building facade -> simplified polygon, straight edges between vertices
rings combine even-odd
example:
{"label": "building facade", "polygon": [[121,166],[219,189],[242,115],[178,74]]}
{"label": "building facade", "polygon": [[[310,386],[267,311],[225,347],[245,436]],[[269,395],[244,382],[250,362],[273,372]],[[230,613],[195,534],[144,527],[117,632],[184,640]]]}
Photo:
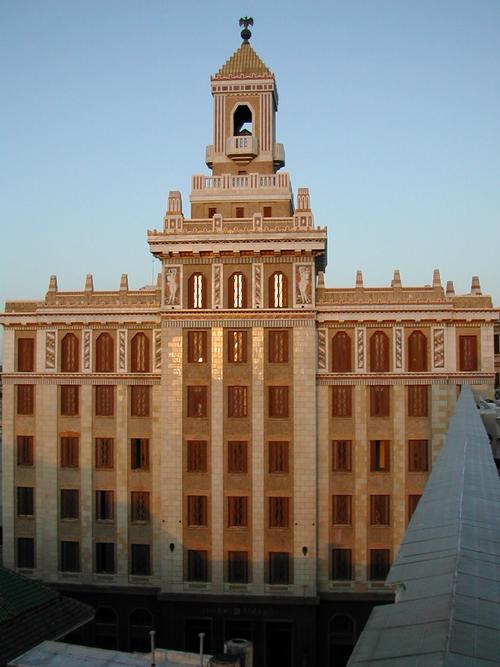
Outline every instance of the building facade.
{"label": "building facade", "polygon": [[199,632],[204,632],[207,651],[221,651],[223,638],[241,636],[254,640],[257,664],[290,665],[342,664],[374,604],[392,599],[383,582],[442,443],[460,384],[467,383],[490,396],[494,385],[493,323],[497,314],[474,278],[470,294],[456,295],[450,282],[444,290],[437,270],[430,286],[404,287],[397,270],[390,287],[366,288],[360,271],[352,288],[326,288],[327,230],[314,224],[308,188],[299,188],[294,201],[282,145],[276,142],[277,91],[275,77],[250,46],[248,37],[212,79],[214,142],[205,149],[210,175],[193,175],[190,217],[185,217],[179,191],[170,192],[162,229],[147,231],[150,250],[163,266],[156,285],[131,291],[124,273],[117,291],[95,291],[89,274],[82,292],[62,292],[52,275],[44,301],[7,303],[4,315],[3,495],[4,565],[54,585],[98,606],[95,622],[78,640],[123,649],[144,647],[150,626],[156,626],[159,646],[196,650]]}

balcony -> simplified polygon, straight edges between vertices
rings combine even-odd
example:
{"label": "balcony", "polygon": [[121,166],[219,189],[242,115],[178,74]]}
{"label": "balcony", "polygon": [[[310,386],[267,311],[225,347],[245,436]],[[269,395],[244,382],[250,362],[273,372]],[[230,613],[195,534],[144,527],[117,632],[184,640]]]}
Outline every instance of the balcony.
{"label": "balcony", "polygon": [[252,135],[245,135],[241,136],[237,136],[229,137],[226,142],[226,155],[234,161],[243,164],[248,163],[258,155],[258,141],[256,137]]}

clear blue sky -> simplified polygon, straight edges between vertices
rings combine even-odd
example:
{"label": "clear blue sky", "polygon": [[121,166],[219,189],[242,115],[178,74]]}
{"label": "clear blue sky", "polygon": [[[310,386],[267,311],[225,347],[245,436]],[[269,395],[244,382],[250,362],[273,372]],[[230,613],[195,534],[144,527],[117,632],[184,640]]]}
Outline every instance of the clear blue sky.
{"label": "clear blue sky", "polygon": [[0,6],[0,128],[0,212],[1,218],[0,299],[43,298],[50,274],[56,273],[61,290],[82,289],[86,273],[93,272],[95,289],[117,289],[121,272],[127,272],[131,288],[151,282],[152,263],[146,243],[146,229],[161,226],[168,190],[181,189],[187,215],[191,173],[205,173],[204,147],[212,141],[210,77],[240,44],[238,17],[254,16],[252,45],[276,75],[279,91],[278,140],[284,144],[293,187],[309,186],[317,224],[329,226],[328,286],[353,286],[356,268],[363,269],[366,285],[389,285],[394,268],[400,268],[403,284],[429,284],[434,267],[440,267],[443,282],[453,278],[457,292],[468,292],[472,274],[480,274],[482,288],[500,305],[500,0],[346,0],[342,2],[206,2],[158,0],[3,0]]}

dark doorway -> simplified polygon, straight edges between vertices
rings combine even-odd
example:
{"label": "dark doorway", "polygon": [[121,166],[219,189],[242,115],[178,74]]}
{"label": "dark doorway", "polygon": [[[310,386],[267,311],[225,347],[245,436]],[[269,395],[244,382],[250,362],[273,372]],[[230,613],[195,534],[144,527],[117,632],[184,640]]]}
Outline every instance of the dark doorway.
{"label": "dark doorway", "polygon": [[266,667],[293,667],[293,648],[292,644],[293,634],[293,624],[290,622],[266,622]]}
{"label": "dark doorway", "polygon": [[330,620],[329,627],[329,667],[345,667],[350,657],[356,641],[356,634],[355,621],[348,615],[344,614],[340,614],[335,616]]}
{"label": "dark doorway", "polygon": [[226,620],[224,624],[224,641],[231,639],[245,639],[253,642],[253,623],[249,620]]}
{"label": "dark doorway", "polygon": [[185,650],[189,652],[199,653],[200,645],[199,633],[205,633],[203,648],[204,646],[204,653],[212,653],[212,623],[210,619],[200,618],[202,619],[185,619]]}

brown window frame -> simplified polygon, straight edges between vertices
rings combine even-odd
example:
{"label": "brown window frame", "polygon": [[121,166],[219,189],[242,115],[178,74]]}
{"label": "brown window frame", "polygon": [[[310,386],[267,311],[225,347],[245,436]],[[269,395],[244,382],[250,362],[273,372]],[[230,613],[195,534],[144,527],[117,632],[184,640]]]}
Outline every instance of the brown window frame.
{"label": "brown window frame", "polygon": [[146,543],[134,543],[130,545],[130,574],[133,576],[151,576],[151,545]]}
{"label": "brown window frame", "polygon": [[465,372],[474,372],[479,370],[478,343],[478,337],[475,335],[459,335],[459,370]]}
{"label": "brown window frame", "polygon": [[151,368],[150,349],[150,344],[149,337],[143,332],[138,332],[131,338],[130,345],[130,369],[132,373],[149,373]]}
{"label": "brown window frame", "polygon": [[35,338],[19,337],[17,340],[17,372],[33,372],[35,369]]}
{"label": "brown window frame", "polygon": [[80,362],[79,355],[79,341],[77,336],[73,333],[70,332],[65,334],[61,340],[61,372],[79,372],[79,366]]}
{"label": "brown window frame", "polygon": [[332,440],[332,472],[352,472],[352,440]]}
{"label": "brown window frame", "polygon": [[268,413],[270,418],[280,418],[285,419],[289,417],[289,387],[285,385],[286,386],[268,386]]}
{"label": "brown window frame", "polygon": [[79,385],[60,385],[60,416],[79,416]]}
{"label": "brown window frame", "polygon": [[[388,575],[391,565],[391,549],[369,549],[369,581],[384,581]],[[375,563],[375,560],[379,555],[384,562]]]}
{"label": "brown window frame", "polygon": [[64,572],[81,572],[80,542],[76,540],[60,540],[60,554],[59,571]]}
{"label": "brown window frame", "polygon": [[188,363],[204,364],[208,362],[208,338],[206,330],[201,330],[196,329],[187,331],[187,351]]}
{"label": "brown window frame", "polygon": [[331,345],[332,355],[332,372],[337,373],[348,373],[352,372],[351,349],[351,337],[344,331],[339,331],[333,336]]}
{"label": "brown window frame", "polygon": [[347,494],[334,494],[332,497],[332,525],[352,525],[352,496]]}
{"label": "brown window frame", "polygon": [[427,347],[427,339],[424,333],[419,330],[414,330],[408,337],[408,372],[425,372],[428,370]]}
{"label": "brown window frame", "polygon": [[290,498],[286,496],[270,496],[269,501],[268,524],[270,529],[279,528],[289,528],[290,524]]}
{"label": "brown window frame", "polygon": [[150,523],[150,492],[146,491],[132,491],[130,495],[130,515],[132,523]]}
{"label": "brown window frame", "polygon": [[112,574],[116,573],[116,547],[114,542],[99,542],[101,541],[95,543],[95,572],[103,574]]}
{"label": "brown window frame", "polygon": [[248,417],[249,406],[248,403],[248,386],[241,385],[227,386],[227,398],[228,402],[227,413],[229,418],[244,418]]}
{"label": "brown window frame", "polygon": [[187,522],[189,527],[208,527],[208,497],[205,495],[187,495]]}
{"label": "brown window frame", "polygon": [[288,585],[290,582],[290,556],[289,552],[269,552],[268,557],[268,580],[270,585]]}
{"label": "brown window frame", "polygon": [[30,435],[18,435],[16,441],[17,439],[17,466],[32,467],[34,464],[34,437]]}
{"label": "brown window frame", "polygon": [[228,287],[228,308],[233,309],[246,309],[248,306],[248,296],[247,279],[244,273],[240,271],[236,271],[230,275],[227,285]]}
{"label": "brown window frame", "polygon": [[268,441],[268,470],[269,474],[289,474],[289,453],[290,445],[289,441]]}
{"label": "brown window frame", "polygon": [[390,344],[388,335],[383,331],[375,331],[370,338],[370,372],[385,373],[390,371]]}
{"label": "brown window frame", "polygon": [[132,385],[130,388],[130,417],[140,417],[138,418],[150,417],[150,399],[151,389],[149,385]]}
{"label": "brown window frame", "polygon": [[408,472],[428,472],[429,468],[429,443],[427,439],[408,439]]}
{"label": "brown window frame", "polygon": [[245,330],[237,329],[235,330],[229,330],[227,335],[228,347],[228,363],[247,363],[248,332]]}
{"label": "brown window frame", "polygon": [[391,444],[390,440],[376,439],[370,441],[370,472],[381,473],[388,473],[391,469]]}
{"label": "brown window frame", "polygon": [[133,438],[130,440],[131,452],[131,470],[141,470],[145,471],[149,470],[149,447],[150,443],[148,438]]}
{"label": "brown window frame", "polygon": [[289,359],[289,332],[285,329],[269,331],[268,348],[268,359],[269,363],[288,363]]}
{"label": "brown window frame", "polygon": [[370,502],[369,501],[370,509],[370,526],[391,526],[391,497],[387,494],[373,494],[369,496]]}
{"label": "brown window frame", "polygon": [[23,415],[33,415],[35,407],[35,385],[31,384],[17,384],[17,407],[16,414]]}
{"label": "brown window frame", "polygon": [[[288,280],[286,274],[280,271],[276,271],[271,274],[268,281],[269,293],[268,303],[270,308],[288,308]],[[278,284],[280,281],[281,276],[281,286]]]}
{"label": "brown window frame", "polygon": [[348,385],[333,385],[331,389],[331,416],[337,418],[352,418],[352,386]]}
{"label": "brown window frame", "polygon": [[209,580],[208,573],[208,550],[199,550],[187,549],[187,580],[195,582],[206,582]]}
{"label": "brown window frame", "polygon": [[409,494],[408,497],[408,522],[410,521],[415,511],[422,496],[422,494]]}
{"label": "brown window frame", "polygon": [[95,491],[95,520],[98,522],[113,522],[115,519],[115,495],[113,490],[107,490],[99,489]]}
{"label": "brown window frame", "polygon": [[204,309],[208,308],[207,281],[204,274],[198,271],[191,274],[188,279],[188,309]]}
{"label": "brown window frame", "polygon": [[193,385],[187,387],[187,417],[198,418],[206,418],[208,415],[208,387],[205,385]]}
{"label": "brown window frame", "polygon": [[95,469],[114,469],[114,438],[99,437],[95,439]]}
{"label": "brown window frame", "polygon": [[263,216],[264,218],[268,218],[272,217],[272,206],[264,206],[263,209]]}
{"label": "brown window frame", "polygon": [[248,527],[248,496],[231,496],[233,495],[227,497],[228,525],[229,528],[240,527]]}
{"label": "brown window frame", "polygon": [[228,441],[228,473],[244,474],[248,472],[248,441]]}
{"label": "brown window frame", "polygon": [[249,580],[249,574],[248,551],[228,551],[227,566],[228,577],[227,581],[230,583],[246,584]]}
{"label": "brown window frame", "polygon": [[429,400],[428,396],[429,392],[428,385],[408,385],[408,403],[407,408],[409,417],[428,417],[428,412]]}
{"label": "brown window frame", "polygon": [[60,468],[79,468],[79,436],[60,436]]}
{"label": "brown window frame", "polygon": [[28,486],[16,486],[16,495],[17,517],[31,517],[35,515],[35,506],[34,487]]}
{"label": "brown window frame", "polygon": [[390,403],[391,387],[388,385],[372,385],[370,388],[370,417],[390,417]]}
{"label": "brown window frame", "polygon": [[60,520],[71,520],[75,521],[80,519],[80,493],[79,489],[60,489]]}
{"label": "brown window frame", "polygon": [[112,373],[115,369],[114,346],[114,340],[109,332],[103,332],[98,335],[95,341],[95,372],[100,373]]}
{"label": "brown window frame", "polygon": [[95,416],[108,417],[114,416],[114,399],[115,387],[112,385],[95,385]]}
{"label": "brown window frame", "polygon": [[351,581],[353,578],[352,555],[352,549],[340,548],[332,548],[331,575],[331,580],[336,581]]}
{"label": "brown window frame", "polygon": [[187,472],[206,473],[208,468],[207,464],[208,442],[205,440],[189,440],[187,443]]}

